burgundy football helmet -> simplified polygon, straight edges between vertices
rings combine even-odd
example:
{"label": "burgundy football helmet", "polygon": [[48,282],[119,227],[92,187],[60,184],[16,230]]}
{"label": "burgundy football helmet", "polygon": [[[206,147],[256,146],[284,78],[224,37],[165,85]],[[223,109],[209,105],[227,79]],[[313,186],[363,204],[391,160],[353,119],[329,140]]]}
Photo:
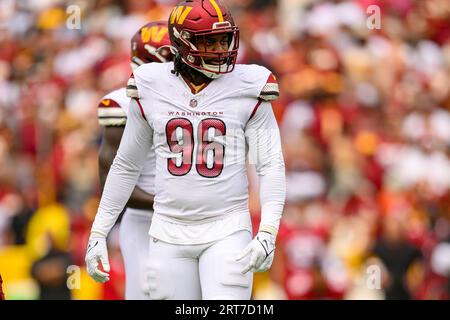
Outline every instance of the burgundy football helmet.
{"label": "burgundy football helmet", "polygon": [[131,66],[133,70],[143,64],[151,62],[167,62],[172,60],[173,56],[170,49],[170,41],[168,33],[167,23],[162,21],[150,22],[140,28],[131,39]]}
{"label": "burgundy football helmet", "polygon": [[[220,0],[184,0],[177,4],[172,11],[169,17],[168,26],[173,53],[179,56],[184,63],[204,74],[210,78],[216,78],[223,74],[233,71],[235,65],[238,52],[239,42],[239,29],[235,24],[230,12]],[[206,37],[212,35],[221,35],[224,34],[228,36],[228,49],[219,51],[198,50],[198,46],[199,40],[206,44]],[[213,64],[206,63],[212,60],[218,61],[221,63]]]}

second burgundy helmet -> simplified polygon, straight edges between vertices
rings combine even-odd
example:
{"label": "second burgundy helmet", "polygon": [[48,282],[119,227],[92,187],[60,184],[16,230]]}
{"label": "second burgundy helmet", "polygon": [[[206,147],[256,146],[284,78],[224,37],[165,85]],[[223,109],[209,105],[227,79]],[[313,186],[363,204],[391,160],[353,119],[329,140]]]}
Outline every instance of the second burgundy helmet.
{"label": "second burgundy helmet", "polygon": [[173,56],[170,50],[170,41],[168,32],[167,23],[162,21],[148,23],[140,28],[131,39],[131,66],[133,70],[140,65],[151,62],[167,62],[172,60]]}
{"label": "second burgundy helmet", "polygon": [[[184,63],[204,74],[210,78],[216,78],[222,74],[233,71],[237,58],[239,43],[239,29],[235,24],[230,12],[220,0],[184,0],[177,4],[172,11],[169,17],[168,25],[171,44],[175,54],[179,56]],[[226,34],[228,37],[228,50],[220,51],[216,51],[198,50],[197,43],[201,37],[218,34]],[[204,59],[224,61],[222,64],[207,64]]]}

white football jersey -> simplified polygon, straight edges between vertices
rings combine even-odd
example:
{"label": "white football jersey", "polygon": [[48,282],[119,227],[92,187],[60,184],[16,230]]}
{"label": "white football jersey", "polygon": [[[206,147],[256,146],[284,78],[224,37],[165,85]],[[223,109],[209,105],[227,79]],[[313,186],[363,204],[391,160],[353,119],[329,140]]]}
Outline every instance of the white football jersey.
{"label": "white football jersey", "polygon": [[[120,88],[109,93],[104,96],[98,106],[98,116],[99,124],[106,127],[111,126],[125,126],[127,118],[127,115],[130,103],[130,99],[126,93],[126,88]],[[137,186],[146,192],[153,195],[155,192],[155,162],[156,160],[153,148],[148,154],[148,158],[141,173],[137,182]],[[135,211],[144,211],[142,210],[138,210],[132,209]]]}
{"label": "white football jersey", "polygon": [[278,97],[278,85],[275,78],[268,69],[255,65],[236,65],[235,70],[214,80],[195,95],[181,76],[173,73],[173,62],[143,65],[136,69],[127,86],[128,96],[132,97],[127,123],[120,147],[109,174],[92,231],[101,234],[106,234],[114,222],[115,217],[123,206],[141,169],[146,149],[153,145],[156,153],[156,167],[154,212],[150,235],[166,242],[180,244],[199,244],[217,240],[237,231],[244,230],[252,231],[248,205],[248,184],[246,170],[247,153],[251,154],[251,161],[255,164],[260,179],[261,223],[276,234],[284,203],[285,189],[284,166],[278,127],[269,101]]}
{"label": "white football jersey", "polygon": [[184,81],[170,72],[173,68],[173,63],[143,66],[134,71],[134,77],[144,115],[153,130],[153,144],[157,154],[156,169],[158,173],[156,177],[155,213],[184,221],[200,221],[238,212],[248,212],[248,190],[245,161],[245,140],[244,131],[247,123],[258,102],[258,97],[271,73],[267,69],[257,66],[237,65],[234,71],[213,81],[198,94],[194,94]]}

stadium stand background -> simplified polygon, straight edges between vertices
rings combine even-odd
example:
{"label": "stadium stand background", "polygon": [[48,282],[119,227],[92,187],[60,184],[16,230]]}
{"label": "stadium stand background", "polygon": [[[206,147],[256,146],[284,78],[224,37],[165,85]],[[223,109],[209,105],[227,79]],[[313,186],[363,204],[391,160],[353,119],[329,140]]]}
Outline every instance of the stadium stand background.
{"label": "stadium stand background", "polygon": [[[272,69],[280,82],[281,98],[272,105],[281,129],[287,172],[287,200],[273,267],[270,272],[255,275],[254,299],[449,299],[450,179],[450,7],[448,0],[277,0],[227,0],[241,29],[240,63],[259,63]],[[97,157],[101,131],[97,123],[97,102],[108,91],[124,85],[129,75],[129,38],[147,20],[165,19],[174,1],[55,0],[35,1],[2,0],[0,4],[0,270],[7,299],[123,299],[124,273],[116,231],[110,237],[111,281],[101,286],[88,277],[84,265],[84,256],[89,229],[99,201]],[[381,29],[369,30],[367,8],[375,3],[381,10]],[[79,6],[81,14],[80,29],[69,29],[66,24],[69,14],[65,11],[69,5]],[[254,222],[258,222],[259,209],[256,178],[252,172],[250,205]],[[372,279],[377,270],[381,270],[381,290]],[[372,269],[382,260],[386,269]]]}

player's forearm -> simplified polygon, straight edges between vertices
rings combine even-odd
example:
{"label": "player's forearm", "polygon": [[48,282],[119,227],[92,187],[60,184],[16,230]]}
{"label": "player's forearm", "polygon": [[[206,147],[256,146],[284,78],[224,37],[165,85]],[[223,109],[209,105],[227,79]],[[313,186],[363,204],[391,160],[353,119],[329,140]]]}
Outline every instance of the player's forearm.
{"label": "player's forearm", "polygon": [[272,142],[260,144],[259,154],[262,155],[257,166],[257,171],[259,178],[260,189],[259,187],[261,210],[261,220],[259,230],[269,232],[276,236],[278,231],[279,226],[284,207],[286,192],[285,166],[281,147],[281,143],[278,131],[273,131],[268,139]]}
{"label": "player's forearm", "polygon": [[105,184],[97,214],[93,224],[91,232],[101,236],[107,236],[129,199],[136,185],[137,181],[152,145],[152,136],[153,132],[148,124],[139,113],[139,109],[135,102],[130,102],[130,112],[117,154],[110,168]]}
{"label": "player's forearm", "polygon": [[246,133],[251,160],[255,161],[257,173],[259,177],[260,183],[261,219],[260,231],[266,231],[275,235],[277,234],[284,205],[286,192],[285,177],[285,166],[282,151],[280,134],[276,120],[269,102],[263,102],[255,115],[248,124]]}
{"label": "player's forearm", "polygon": [[136,186],[133,191],[127,203],[127,207],[138,209],[147,210],[153,210],[153,205],[154,197],[153,195],[146,192],[140,188]]}
{"label": "player's forearm", "polygon": [[103,192],[107,176],[110,168],[113,162],[115,153],[116,153],[117,149],[115,149],[113,154],[113,150],[109,147],[102,143],[99,150],[99,157],[98,161],[99,167],[100,189]]}
{"label": "player's forearm", "polygon": [[[114,156],[116,153],[117,149],[112,150],[112,148],[107,147],[102,144],[99,154],[99,173],[101,190],[103,191],[107,176],[110,168],[113,162]],[[146,210],[152,210],[153,206],[154,196],[146,192],[140,188],[136,186],[133,190],[129,199],[126,206],[132,208]]]}
{"label": "player's forearm", "polygon": [[124,126],[105,126],[103,130],[103,136],[101,144],[99,150],[99,157],[98,161],[99,167],[99,174],[101,191],[103,191],[107,176],[114,159],[117,153],[124,130]]}
{"label": "player's forearm", "polygon": [[132,166],[125,161],[118,154],[111,167],[105,183],[98,211],[93,224],[91,232],[106,237],[114,225],[118,217],[124,208],[132,193],[140,173],[140,169]]}
{"label": "player's forearm", "polygon": [[277,168],[265,175],[259,175],[260,183],[260,191],[261,213],[261,219],[259,231],[266,231],[276,235],[278,231],[279,226],[283,211],[285,201],[286,189],[284,165],[280,168]]}

